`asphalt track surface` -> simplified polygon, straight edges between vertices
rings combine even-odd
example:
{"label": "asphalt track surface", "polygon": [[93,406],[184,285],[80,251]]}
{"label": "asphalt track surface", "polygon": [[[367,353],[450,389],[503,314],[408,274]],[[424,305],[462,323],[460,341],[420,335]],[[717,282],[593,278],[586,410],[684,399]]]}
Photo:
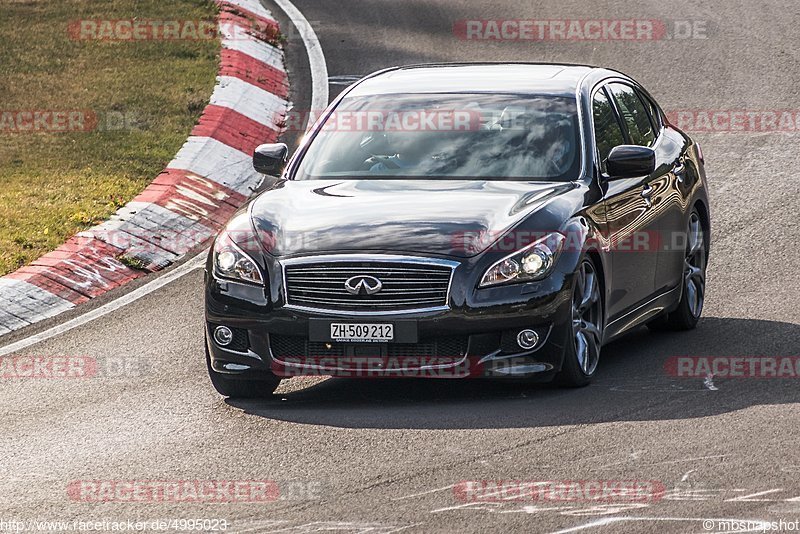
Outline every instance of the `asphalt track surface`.
{"label": "asphalt track surface", "polygon": [[[713,382],[667,376],[663,366],[670,356],[799,356],[800,181],[796,179],[797,133],[695,133],[705,152],[713,206],[713,240],[705,315],[696,332],[652,335],[643,328],[604,349],[598,379],[588,388],[573,390],[501,382],[299,379],[285,381],[271,401],[224,401],[210,388],[203,359],[201,273],[198,269],[154,293],[89,324],[29,348],[20,354],[89,356],[101,362],[101,377],[88,380],[4,380],[0,392],[0,519],[120,520],[166,518],[226,518],[231,532],[310,532],[329,529],[350,532],[552,532],[572,528],[590,532],[701,532],[733,530],[729,525],[703,525],[703,519],[800,520],[800,382],[796,379],[718,379]],[[543,0],[535,2],[450,1],[298,0],[296,4],[319,34],[331,77],[351,77],[395,64],[464,60],[516,60],[590,63],[617,68],[640,80],[667,110],[797,110],[800,106],[800,55],[795,46],[800,7],[794,0],[689,2]],[[452,34],[453,22],[462,19],[620,19],[624,18],[706,21],[706,39],[629,42],[496,42],[459,40]],[[66,488],[74,480],[254,480],[277,480],[283,497],[272,503],[82,502],[71,499]],[[452,489],[460,480],[656,480],[669,490],[663,498],[630,507],[585,502],[463,502]],[[310,99],[303,44],[290,38],[287,52],[297,108]],[[345,86],[331,84],[332,98]]]}

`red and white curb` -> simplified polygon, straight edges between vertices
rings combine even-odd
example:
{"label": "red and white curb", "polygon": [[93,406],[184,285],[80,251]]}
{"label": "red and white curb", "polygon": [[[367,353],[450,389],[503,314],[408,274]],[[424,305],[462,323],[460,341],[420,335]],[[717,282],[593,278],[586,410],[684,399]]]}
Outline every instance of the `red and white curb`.
{"label": "red and white curb", "polygon": [[258,144],[276,141],[288,106],[288,81],[280,48],[266,41],[264,35],[254,28],[274,27],[273,35],[278,35],[278,23],[258,0],[218,0],[220,33],[222,42],[221,62],[216,85],[209,103],[187,141],[161,174],[141,193],[104,223],[78,234],[54,251],[0,279],[0,336],[58,314],[153,271],[162,269],[193,250],[217,232],[260,183],[262,178],[252,167],[252,151]]}

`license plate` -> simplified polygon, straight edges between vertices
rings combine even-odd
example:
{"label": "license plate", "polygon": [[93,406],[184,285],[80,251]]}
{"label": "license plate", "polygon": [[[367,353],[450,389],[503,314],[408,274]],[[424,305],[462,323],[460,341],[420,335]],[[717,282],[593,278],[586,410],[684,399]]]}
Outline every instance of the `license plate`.
{"label": "license plate", "polygon": [[380,324],[374,323],[331,323],[330,328],[330,336],[333,341],[348,342],[387,342],[394,340],[394,325],[384,323]]}

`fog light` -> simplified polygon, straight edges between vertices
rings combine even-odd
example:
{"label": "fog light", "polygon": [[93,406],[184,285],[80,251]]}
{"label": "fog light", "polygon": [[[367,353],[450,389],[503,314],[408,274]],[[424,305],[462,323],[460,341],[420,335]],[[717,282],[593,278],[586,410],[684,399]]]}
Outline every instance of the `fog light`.
{"label": "fog light", "polygon": [[537,345],[539,341],[539,336],[537,332],[531,329],[524,329],[518,333],[517,338],[517,343],[522,349],[527,350],[533,349]]}
{"label": "fog light", "polygon": [[233,338],[233,333],[229,327],[223,326],[218,326],[214,332],[214,339],[218,345],[223,347],[228,346],[232,342]]}

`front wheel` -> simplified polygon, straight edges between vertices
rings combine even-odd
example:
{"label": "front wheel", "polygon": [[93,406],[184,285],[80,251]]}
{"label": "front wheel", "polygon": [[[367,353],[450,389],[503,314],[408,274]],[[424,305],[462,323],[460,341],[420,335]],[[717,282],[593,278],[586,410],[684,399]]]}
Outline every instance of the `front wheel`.
{"label": "front wheel", "polygon": [[280,379],[276,376],[272,376],[257,380],[247,380],[231,378],[214,370],[211,365],[210,355],[206,347],[206,360],[209,376],[213,386],[218,393],[224,396],[234,398],[250,398],[250,399],[270,397],[280,383]]}
{"label": "front wheel", "polygon": [[705,296],[705,282],[708,250],[706,246],[702,222],[699,214],[695,208],[690,215],[687,233],[687,242],[683,268],[683,279],[682,296],[676,309],[667,315],[659,317],[647,325],[653,330],[690,330],[695,328],[702,314]]}
{"label": "front wheel", "polygon": [[571,311],[571,328],[565,350],[564,362],[556,380],[560,385],[568,387],[583,387],[590,382],[596,371],[599,361],[603,334],[603,307],[598,274],[593,262],[584,258],[575,274]]}

